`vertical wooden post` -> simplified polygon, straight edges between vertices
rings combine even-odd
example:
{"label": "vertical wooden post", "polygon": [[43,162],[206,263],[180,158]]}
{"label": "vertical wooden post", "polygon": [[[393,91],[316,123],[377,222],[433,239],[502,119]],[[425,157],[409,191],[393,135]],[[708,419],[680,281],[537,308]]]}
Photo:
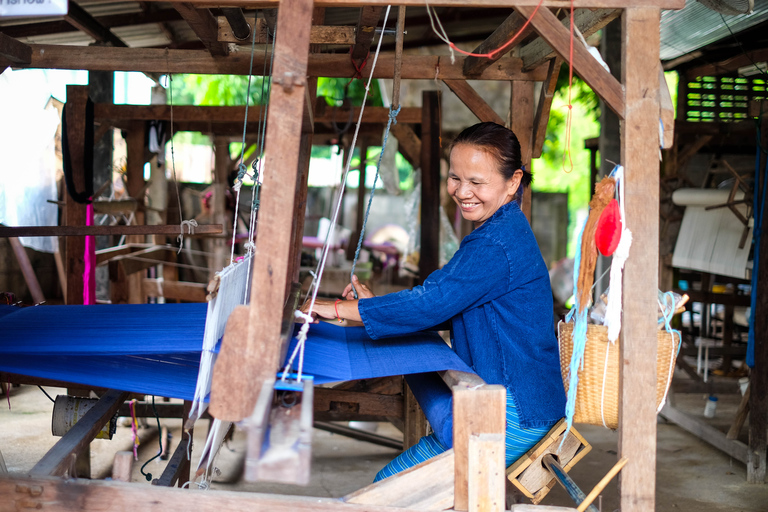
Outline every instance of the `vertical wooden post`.
{"label": "vertical wooden post", "polygon": [[211,414],[217,418],[230,421],[238,421],[251,414],[264,381],[274,379],[283,349],[279,343],[289,268],[295,208],[299,161],[299,151],[304,107],[310,30],[313,8],[313,0],[281,0],[279,4],[273,71],[273,79],[265,145],[265,172],[262,188],[258,241],[254,257],[251,300],[247,333],[243,351],[235,354],[223,345],[214,371],[211,395]]}
{"label": "vertical wooden post", "polygon": [[440,111],[438,91],[423,91],[422,95],[421,152],[421,177],[422,181],[421,200],[421,229],[419,269],[419,283],[423,282],[431,272],[439,268],[439,241],[440,221],[439,217],[440,197],[440,150]]}
{"label": "vertical wooden post", "polygon": [[[476,389],[470,389],[458,386],[453,386],[453,422],[454,426],[453,443],[455,460],[454,479],[454,510],[468,511],[469,501],[469,449],[471,436],[482,434],[500,434],[503,438],[506,426],[506,391],[503,386],[495,385],[486,385]],[[497,472],[498,460],[491,459],[487,462],[489,470],[493,473]],[[504,479],[503,460],[502,467],[498,477]],[[502,508],[504,504],[502,498],[501,502]]]}
{"label": "vertical wooden post", "polygon": [[[145,224],[145,214],[143,208],[144,181],[145,149],[145,139],[146,127],[144,121],[133,121],[130,126],[126,139],[126,151],[127,155],[126,168],[126,186],[129,196],[138,200],[140,205],[135,215],[135,224]],[[143,272],[137,272],[126,277],[128,292],[128,303],[142,303],[145,299],[142,289]],[[145,236],[126,236],[126,243],[145,243]]]}
{"label": "vertical wooden post", "polygon": [[[522,162],[530,171],[532,166],[531,160],[533,152],[535,110],[534,105],[534,81],[511,81],[510,128],[516,135],[520,143]],[[525,191],[522,202],[522,210],[530,223],[531,220],[531,190],[529,186]]]}
{"label": "vertical wooden post", "polygon": [[[84,157],[86,112],[86,106],[88,99],[88,86],[67,85],[67,103],[64,114],[67,122],[67,134],[72,176],[72,181],[77,191],[84,191],[86,186],[85,179]],[[84,287],[83,283],[85,238],[81,236],[75,237],[65,237],[65,249],[67,284],[67,304],[72,305],[83,304],[83,295]],[[86,226],[86,205],[77,203],[66,193],[65,198],[65,226]]]}
{"label": "vertical wooden post", "polygon": [[469,453],[468,468],[468,511],[473,512],[503,512],[505,508],[505,433],[496,433],[472,434],[469,439],[468,449]]}
{"label": "vertical wooden post", "polygon": [[622,74],[625,91],[625,118],[622,124],[622,161],[625,167],[625,203],[628,227],[633,233],[633,242],[625,268],[623,292],[624,313],[620,344],[620,376],[619,457],[627,457],[629,462],[622,472],[620,482],[621,512],[635,512],[655,510],[656,418],[655,402],[657,337],[656,332],[658,273],[659,142],[658,66],[660,9],[652,8],[626,8],[623,14]]}
{"label": "vertical wooden post", "polygon": [[[747,466],[747,482],[764,484],[766,476],[766,468],[768,417],[768,333],[768,284],[768,234],[765,228],[768,224],[768,210],[764,210],[762,219],[763,233],[761,237],[759,250],[757,288],[751,292],[757,296],[753,313],[755,319],[754,326],[754,364],[751,374],[749,408],[749,446]],[[768,140],[768,118],[763,117],[761,124],[761,144],[764,149]],[[761,174],[766,165],[767,154],[762,150],[760,161]],[[764,185],[765,175],[756,177],[756,183],[760,186],[759,190],[765,190]]]}
{"label": "vertical wooden post", "polygon": [[[229,232],[228,227],[232,224],[226,213],[226,201],[227,177],[232,168],[232,161],[229,151],[229,140],[224,137],[214,137],[215,160],[214,160],[212,209],[210,223],[225,225],[225,233]],[[214,274],[229,264],[229,252],[227,242],[224,238],[212,238],[208,240],[212,247],[212,256],[208,256],[209,279],[213,278]]]}
{"label": "vertical wooden post", "polygon": [[404,421],[403,436],[403,449],[406,450],[417,443],[421,438],[427,434],[427,430],[428,422],[423,411],[420,406],[413,393],[410,389],[405,379],[403,379],[403,391],[404,399],[403,404],[404,412],[403,417]]}

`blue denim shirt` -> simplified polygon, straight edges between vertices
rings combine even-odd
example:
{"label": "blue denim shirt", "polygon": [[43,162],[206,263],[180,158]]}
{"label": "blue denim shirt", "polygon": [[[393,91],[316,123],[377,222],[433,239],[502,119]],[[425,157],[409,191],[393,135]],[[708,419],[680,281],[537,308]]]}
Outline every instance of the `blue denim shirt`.
{"label": "blue denim shirt", "polygon": [[423,284],[412,289],[359,301],[359,311],[368,334],[374,339],[394,336],[428,329],[450,320],[452,346],[458,355],[487,383],[504,385],[515,401],[523,428],[549,426],[564,415],[565,395],[560,369],[558,347],[554,332],[552,294],[547,269],[527,220],[515,201],[501,207],[482,225],[464,238],[458,251],[444,267],[430,274]]}

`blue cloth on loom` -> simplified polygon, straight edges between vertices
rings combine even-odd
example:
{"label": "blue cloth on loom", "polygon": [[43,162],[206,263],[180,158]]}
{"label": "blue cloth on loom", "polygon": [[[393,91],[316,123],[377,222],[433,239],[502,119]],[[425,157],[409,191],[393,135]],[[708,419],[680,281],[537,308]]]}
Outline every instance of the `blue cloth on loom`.
{"label": "blue cloth on loom", "polygon": [[460,248],[447,265],[429,275],[423,285],[412,289],[358,301],[359,311],[368,334],[377,339],[424,330],[451,320],[452,345],[457,353],[487,383],[504,385],[519,410],[521,426],[525,428],[544,427],[563,417],[565,408],[565,394],[560,369],[559,352],[554,333],[552,296],[548,272],[529,224],[516,202],[511,202],[498,209],[490,219],[463,239]]}

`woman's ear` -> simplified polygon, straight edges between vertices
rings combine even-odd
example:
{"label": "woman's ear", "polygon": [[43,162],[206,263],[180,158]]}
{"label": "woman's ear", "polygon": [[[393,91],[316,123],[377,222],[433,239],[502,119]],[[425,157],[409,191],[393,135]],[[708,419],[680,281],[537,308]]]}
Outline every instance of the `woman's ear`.
{"label": "woman's ear", "polygon": [[523,172],[521,169],[517,169],[513,174],[513,176],[507,181],[508,191],[509,195],[514,196],[517,192],[520,185],[523,176]]}

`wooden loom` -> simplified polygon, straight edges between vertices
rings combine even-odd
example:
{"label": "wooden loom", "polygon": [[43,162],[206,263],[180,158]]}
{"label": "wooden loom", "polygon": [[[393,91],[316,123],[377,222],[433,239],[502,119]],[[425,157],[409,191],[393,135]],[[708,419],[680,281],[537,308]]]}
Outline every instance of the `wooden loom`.
{"label": "wooden loom", "polygon": [[[576,8],[624,9],[623,80],[618,82],[592,59],[583,47],[575,45],[573,67],[622,119],[622,159],[627,175],[626,211],[636,241],[625,271],[621,386],[620,455],[630,459],[621,480],[622,511],[653,510],[655,489],[655,404],[642,398],[653,395],[655,338],[658,225],[641,220],[658,217],[658,124],[661,117],[658,72],[660,8],[681,8],[682,0],[574,0]],[[241,334],[245,350],[235,358],[224,354],[215,371],[211,407],[212,415],[237,422],[251,413],[264,383],[272,381],[283,349],[274,342],[280,338],[280,310],[297,275],[298,240],[301,234],[311,133],[301,127],[306,112],[311,114],[312,76],[351,76],[353,70],[347,56],[309,54],[313,8],[312,0],[263,0],[257,5],[278,8],[274,72],[275,80],[267,130],[267,168],[274,170],[265,177],[251,304]],[[496,63],[460,58],[452,65],[446,57],[403,57],[401,78],[439,78],[453,82],[451,88],[484,121],[489,110],[465,81],[466,77],[512,81],[511,125],[521,141],[526,162],[540,153],[552,89],[560,59],[569,60],[568,31],[546,7],[568,7],[570,1],[544,0],[543,7],[531,20],[531,27],[542,36],[522,49],[523,59],[505,57]],[[296,497],[183,492],[95,482],[67,482],[41,477],[0,479],[0,503],[23,507],[44,506],[59,510],[92,510],[108,499],[112,509],[126,509],[153,503],[201,510],[220,509],[224,502],[229,509],[318,510],[345,508],[352,510],[423,510],[425,503],[403,504],[393,487],[405,488],[419,468],[348,498],[347,503]],[[472,473],[473,464],[498,461],[499,443],[503,454],[503,426],[487,412],[499,408],[498,391],[490,387],[474,390],[458,387],[453,398],[457,401],[455,451],[441,458],[454,457],[453,470],[442,464],[443,477],[453,479],[454,509],[500,510],[503,506],[503,487],[494,473]],[[92,47],[73,52],[54,46],[16,45],[4,43],[4,55],[21,67],[113,69],[130,66],[146,72],[247,72],[246,59],[236,56],[217,58],[212,45],[209,53],[168,50]],[[436,96],[425,93],[421,139],[424,209],[436,209],[439,183],[439,151]],[[523,19],[531,16],[537,0],[514,1],[515,15],[483,45],[491,49],[500,45]],[[508,5],[500,0],[440,0],[439,5],[483,7]],[[318,1],[318,7],[359,5],[371,9],[386,5],[380,0]],[[438,231],[424,224],[422,247],[429,247]],[[379,76],[391,76],[396,59],[380,61]],[[533,81],[546,82],[536,109]],[[481,415],[471,412],[486,400]],[[233,0],[233,4],[248,6],[248,0]],[[195,0],[185,6],[211,3]],[[423,3],[410,0],[402,3],[414,6]]]}

